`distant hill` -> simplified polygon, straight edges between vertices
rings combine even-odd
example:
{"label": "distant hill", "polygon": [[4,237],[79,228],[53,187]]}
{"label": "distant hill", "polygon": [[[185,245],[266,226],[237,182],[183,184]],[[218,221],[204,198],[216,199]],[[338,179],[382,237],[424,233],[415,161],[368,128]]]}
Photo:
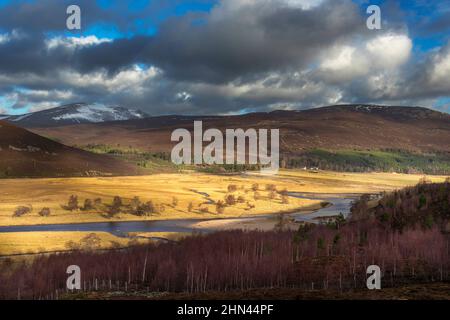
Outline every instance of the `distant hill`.
{"label": "distant hill", "polygon": [[279,128],[281,133],[281,150],[289,154],[299,154],[313,149],[340,150],[352,149],[365,150],[395,149],[416,152],[450,152],[450,115],[424,108],[416,107],[377,106],[361,105],[348,105],[346,106],[333,106],[301,111],[276,111],[268,113],[255,113],[233,116],[167,116],[92,124],[73,125],[47,128],[33,128],[34,132],[59,139],[64,143],[71,145],[101,144],[129,146],[155,152],[171,150],[170,134],[176,128],[192,129],[194,120],[203,120],[204,128]]}
{"label": "distant hill", "polygon": [[19,177],[53,177],[76,176],[109,175],[121,175],[134,174],[138,173],[136,167],[129,164],[105,155],[99,155],[69,147],[10,124],[4,121],[0,121],[0,178]]}
{"label": "distant hill", "polygon": [[108,106],[100,104],[75,103],[41,111],[16,116],[0,115],[0,120],[5,120],[23,127],[41,127],[58,126],[71,124],[90,123],[97,123],[109,121],[127,120],[134,119],[141,119],[149,116],[140,110],[132,110],[118,106]]}

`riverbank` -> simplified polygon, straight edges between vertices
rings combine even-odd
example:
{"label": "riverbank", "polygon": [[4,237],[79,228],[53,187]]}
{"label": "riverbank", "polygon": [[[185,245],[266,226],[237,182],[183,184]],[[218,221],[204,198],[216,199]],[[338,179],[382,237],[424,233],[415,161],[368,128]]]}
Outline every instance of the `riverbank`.
{"label": "riverbank", "polygon": [[110,233],[104,232],[70,232],[53,231],[49,232],[24,232],[0,233],[0,256],[29,255],[56,252],[70,251],[78,249],[101,250],[113,248],[124,248],[131,244],[148,243],[148,239],[138,238],[129,238],[118,237]]}
{"label": "riverbank", "polygon": [[[265,189],[270,185],[278,191],[286,190],[290,192],[330,193],[349,194],[375,193],[397,189],[416,184],[423,177],[419,175],[389,174],[384,173],[358,174],[330,172],[315,173],[296,170],[281,170],[277,176],[270,176],[253,173],[237,176],[225,176],[196,173],[158,174],[150,176],[132,177],[49,179],[18,179],[0,180],[0,226],[82,223],[137,221],[151,221],[173,219],[203,219],[232,218],[248,216],[256,216],[284,212],[317,210],[321,207],[321,201],[296,198],[291,198],[288,203],[282,202],[280,194]],[[143,202],[151,201],[158,211],[148,216],[138,216],[130,213],[128,207],[135,196]],[[102,205],[99,209],[77,210],[71,211],[64,209],[71,195],[77,195],[78,207],[83,207],[85,199],[101,199]],[[124,202],[120,212],[110,216],[105,213],[116,195]],[[217,212],[216,201],[224,201],[227,194],[233,194],[237,203],[224,207],[221,213]],[[31,207],[32,211],[20,217],[12,217],[19,206]],[[43,217],[38,214],[44,208],[50,209],[50,215]],[[432,176],[428,178],[435,182],[444,181],[445,177]],[[233,187],[232,193],[227,189]]]}

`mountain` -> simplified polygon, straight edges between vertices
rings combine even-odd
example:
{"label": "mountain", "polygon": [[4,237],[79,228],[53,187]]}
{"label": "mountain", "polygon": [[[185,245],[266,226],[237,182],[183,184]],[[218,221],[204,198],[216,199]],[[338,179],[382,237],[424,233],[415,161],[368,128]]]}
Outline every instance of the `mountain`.
{"label": "mountain", "polygon": [[47,128],[33,128],[34,132],[59,139],[69,145],[78,145],[97,144],[130,146],[154,152],[169,152],[174,144],[170,140],[171,132],[178,127],[192,130],[194,120],[203,120],[203,128],[217,128],[223,130],[227,128],[280,128],[280,144],[283,152],[293,154],[301,153],[313,149],[339,150],[350,149],[366,150],[383,149],[395,149],[416,152],[450,152],[450,115],[425,108],[415,107],[382,106],[366,105],[341,105],[297,111],[279,111],[231,116],[166,116],[92,124],[73,125]]}
{"label": "mountain", "polygon": [[61,144],[33,133],[4,121],[0,121],[0,178],[15,177],[52,177],[75,176],[110,175],[129,175],[138,173],[134,166],[111,157],[104,155],[98,155]]}
{"label": "mountain", "polygon": [[91,123],[97,123],[109,121],[127,120],[134,119],[141,119],[149,116],[140,110],[133,110],[118,106],[108,106],[101,104],[76,103],[27,114],[14,116],[0,116],[0,118],[23,127],[44,127],[66,125],[70,124]]}

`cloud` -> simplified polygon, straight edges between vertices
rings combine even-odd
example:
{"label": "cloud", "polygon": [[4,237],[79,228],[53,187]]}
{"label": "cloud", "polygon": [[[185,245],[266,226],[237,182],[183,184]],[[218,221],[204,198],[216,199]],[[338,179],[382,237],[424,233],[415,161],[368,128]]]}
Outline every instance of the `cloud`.
{"label": "cloud", "polygon": [[409,60],[412,48],[412,40],[406,35],[388,34],[377,37],[366,44],[367,53],[369,58],[373,59],[372,63],[378,67],[387,69],[396,68]]}
{"label": "cloud", "polygon": [[399,70],[410,58],[412,47],[412,41],[407,35],[390,33],[377,36],[371,39],[367,39],[356,44],[341,44],[334,47],[322,54],[319,69],[316,74],[318,78],[326,82],[337,84],[354,80],[363,81],[367,80],[373,84],[376,79],[383,78],[385,81],[389,75],[394,75],[398,74]]}
{"label": "cloud", "polygon": [[323,1],[320,5],[304,10],[295,6],[288,6],[286,1],[241,1],[225,1],[212,10],[200,26],[196,25],[189,16],[166,22],[152,41],[149,42],[142,56],[166,71],[167,76],[180,80],[201,81],[217,83],[225,83],[239,78],[252,77],[259,74],[292,67],[299,68],[311,62],[318,52],[342,40],[357,34],[367,32],[364,21],[358,13],[358,8],[350,1]]}
{"label": "cloud", "polygon": [[170,113],[221,114],[235,113],[244,110],[262,110],[302,108],[341,103],[432,103],[450,91],[450,45],[417,54],[414,46],[415,40],[398,6],[385,6],[387,22],[379,32],[366,29],[365,11],[355,0],[220,0],[208,12],[191,12],[181,15],[169,14],[159,22],[156,34],[137,31],[152,18],[156,21],[161,9],[175,8],[181,1],[161,2],[150,2],[137,10],[127,9],[127,2],[114,2],[107,8],[99,7],[95,1],[81,0],[83,27],[87,29],[100,23],[109,24],[119,31],[119,37],[110,37],[100,33],[86,34],[64,32],[67,1],[42,0],[37,2],[16,1],[0,10],[0,61],[0,96],[11,102],[12,108],[38,110],[66,103],[83,101],[122,105],[143,109],[152,114]]}
{"label": "cloud", "polygon": [[432,86],[436,86],[438,90],[450,90],[450,45],[436,54],[435,54],[431,60],[431,65],[429,77],[429,84]]}
{"label": "cloud", "polygon": [[77,49],[77,48],[93,46],[98,45],[104,43],[112,42],[112,39],[104,38],[98,38],[94,35],[89,36],[75,37],[65,37],[59,36],[52,38],[46,40],[46,45],[49,50],[51,50],[59,47],[63,47],[71,49]]}

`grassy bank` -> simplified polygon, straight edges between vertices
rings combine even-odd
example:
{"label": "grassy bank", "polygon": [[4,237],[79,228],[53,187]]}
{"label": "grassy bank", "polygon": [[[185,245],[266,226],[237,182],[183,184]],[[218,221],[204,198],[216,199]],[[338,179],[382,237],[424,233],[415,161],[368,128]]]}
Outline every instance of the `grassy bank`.
{"label": "grassy bank", "polygon": [[98,232],[94,233],[88,232],[16,232],[12,233],[0,233],[0,256],[41,253],[59,251],[68,251],[78,249],[87,249],[92,250],[127,247],[131,244],[142,243],[146,243],[148,240],[141,238],[131,240],[127,238],[120,238],[105,232]]}

